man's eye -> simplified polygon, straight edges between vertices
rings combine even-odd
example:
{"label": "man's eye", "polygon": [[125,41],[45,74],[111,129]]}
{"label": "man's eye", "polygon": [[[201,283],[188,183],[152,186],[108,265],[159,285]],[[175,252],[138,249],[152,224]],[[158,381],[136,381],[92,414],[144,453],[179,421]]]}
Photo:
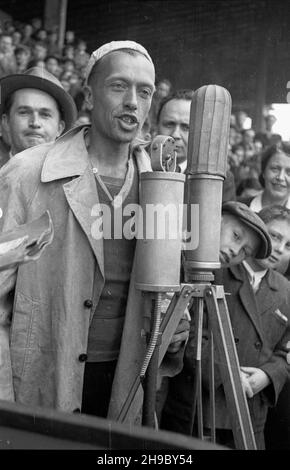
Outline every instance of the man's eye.
{"label": "man's eye", "polygon": [[270,232],[270,235],[273,240],[279,240],[279,236],[275,233]]}
{"label": "man's eye", "polygon": [[185,124],[184,124],[181,126],[183,131],[188,132],[189,130],[189,125]]}
{"label": "man's eye", "polygon": [[166,128],[172,128],[174,125],[174,123],[170,122],[166,122],[162,123],[162,126]]}
{"label": "man's eye", "polygon": [[237,241],[240,240],[240,235],[236,232],[234,232],[233,235],[234,235],[234,239]]}
{"label": "man's eye", "polygon": [[150,89],[145,88],[141,89],[141,93],[140,91],[142,97],[146,98],[150,98],[152,95],[152,90]]}
{"label": "man's eye", "polygon": [[125,85],[121,83],[117,82],[115,83],[114,83],[111,85],[114,90],[123,90],[125,87]]}

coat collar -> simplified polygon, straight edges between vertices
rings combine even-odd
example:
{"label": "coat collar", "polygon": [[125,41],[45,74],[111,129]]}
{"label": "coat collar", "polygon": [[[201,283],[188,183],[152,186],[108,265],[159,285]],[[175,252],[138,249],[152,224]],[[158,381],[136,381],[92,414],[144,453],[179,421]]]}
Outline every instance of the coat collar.
{"label": "coat collar", "polygon": [[[274,272],[270,268],[264,277],[268,287],[272,290],[277,291],[279,290],[279,281],[278,276],[275,276]],[[238,280],[242,282],[244,281],[244,269],[241,265],[237,265],[235,266],[231,266],[229,269],[234,277]]]}
{"label": "coat collar", "polygon": [[[59,138],[47,151],[42,170],[41,177],[41,181],[44,183],[60,179],[77,176],[80,176],[84,174],[89,164],[89,159],[84,137],[85,133],[89,127],[86,124],[72,129]],[[131,152],[135,156],[139,173],[152,170],[149,156],[144,149],[144,145],[137,140],[131,143]]]}
{"label": "coat collar", "polygon": [[87,126],[82,126],[80,127],[74,128],[58,139],[56,141],[48,150],[43,164],[41,176],[41,181],[45,183],[60,179],[83,175],[89,163],[87,150],[85,145],[84,134]]}

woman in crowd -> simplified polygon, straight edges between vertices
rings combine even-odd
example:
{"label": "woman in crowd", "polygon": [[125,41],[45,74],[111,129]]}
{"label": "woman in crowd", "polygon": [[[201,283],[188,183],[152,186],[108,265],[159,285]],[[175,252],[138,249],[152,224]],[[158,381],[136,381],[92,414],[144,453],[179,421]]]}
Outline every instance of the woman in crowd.
{"label": "woman in crowd", "polygon": [[258,212],[265,207],[274,204],[278,204],[287,208],[290,209],[290,145],[284,142],[280,145],[274,145],[266,149],[262,156],[261,169],[261,173],[259,179],[263,188],[261,192],[254,197],[247,198],[242,201],[243,202],[250,206],[253,211]]}

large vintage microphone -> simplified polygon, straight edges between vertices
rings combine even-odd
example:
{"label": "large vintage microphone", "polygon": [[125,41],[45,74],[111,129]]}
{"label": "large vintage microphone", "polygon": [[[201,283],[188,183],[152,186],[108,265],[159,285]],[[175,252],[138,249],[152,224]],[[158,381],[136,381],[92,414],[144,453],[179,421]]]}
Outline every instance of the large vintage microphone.
{"label": "large vintage microphone", "polygon": [[185,201],[187,205],[187,223],[188,233],[199,233],[199,238],[193,247],[192,240],[185,244],[185,261],[184,265],[186,282],[199,281],[213,281],[213,276],[211,271],[220,267],[219,256],[222,192],[223,184],[226,174],[231,107],[231,96],[225,88],[215,85],[208,85],[200,88],[195,92],[192,100],[190,118],[190,127],[187,160],[187,178],[185,192]]}
{"label": "large vintage microphone", "polygon": [[255,439],[246,398],[240,378],[240,368],[228,310],[222,286],[210,286],[211,282],[214,278],[212,270],[220,267],[219,258],[222,194],[223,183],[226,174],[231,107],[231,98],[229,92],[220,86],[210,85],[199,88],[193,96],[191,108],[186,190],[187,211],[188,215],[192,213],[192,207],[197,207],[199,216],[191,220],[191,229],[194,224],[198,224],[199,241],[194,247],[188,242],[185,247],[185,278],[186,282],[195,284],[197,292],[194,319],[194,329],[196,337],[194,356],[195,360],[195,375],[192,405],[191,430],[193,429],[194,419],[197,404],[197,425],[199,438],[203,436],[202,389],[201,354],[202,350],[203,312],[203,302],[206,301],[210,336],[209,337],[209,392],[211,407],[210,413],[211,429],[211,439],[215,442],[215,400],[214,377],[214,342],[218,353],[218,361],[228,408],[230,412],[231,422],[236,448],[256,449]]}
{"label": "large vintage microphone", "polygon": [[142,423],[148,426],[155,427],[155,399],[158,364],[162,300],[165,293],[172,292],[178,292],[180,288],[181,249],[182,243],[182,225],[184,190],[185,174],[175,173],[176,157],[174,147],[174,138],[166,136],[157,136],[153,141],[151,147],[151,159],[153,171],[142,173],[140,177],[140,202],[142,217],[142,225],[139,224],[136,252],[137,265],[136,274],[136,288],[143,291],[143,295],[153,299],[151,312],[144,312],[144,317],[149,316],[151,324],[148,346],[140,374],[141,380],[144,385],[144,393]]}

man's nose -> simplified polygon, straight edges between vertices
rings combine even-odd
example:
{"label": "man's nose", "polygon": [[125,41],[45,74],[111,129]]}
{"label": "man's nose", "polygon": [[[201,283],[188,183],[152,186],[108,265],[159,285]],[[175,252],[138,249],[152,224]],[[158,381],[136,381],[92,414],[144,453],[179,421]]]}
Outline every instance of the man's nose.
{"label": "man's nose", "polygon": [[31,114],[29,122],[30,127],[36,128],[40,127],[40,123],[39,114],[35,112]]}
{"label": "man's nose", "polygon": [[239,243],[233,243],[230,248],[230,250],[232,254],[232,255],[237,256],[239,253],[242,247],[241,246]]}
{"label": "man's nose", "polygon": [[177,140],[181,139],[180,127],[179,125],[175,125],[175,126],[171,135],[175,140]]}
{"label": "man's nose", "polygon": [[285,244],[282,240],[281,242],[276,242],[275,244],[274,251],[278,253],[278,254],[282,254],[284,250],[285,246]]}
{"label": "man's nose", "polygon": [[135,87],[132,87],[128,89],[125,95],[125,106],[126,106],[131,109],[136,110],[137,108],[138,103],[137,98],[137,92]]}

